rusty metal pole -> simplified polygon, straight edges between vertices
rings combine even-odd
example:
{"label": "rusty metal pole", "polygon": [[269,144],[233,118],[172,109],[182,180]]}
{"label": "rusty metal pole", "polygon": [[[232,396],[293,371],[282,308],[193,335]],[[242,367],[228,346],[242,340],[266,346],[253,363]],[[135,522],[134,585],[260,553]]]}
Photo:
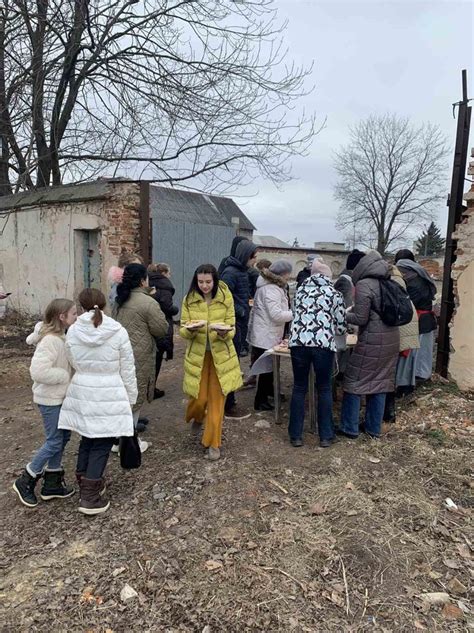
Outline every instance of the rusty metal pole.
{"label": "rusty metal pole", "polygon": [[452,267],[456,259],[456,254],[457,243],[452,236],[457,224],[462,220],[464,187],[469,138],[471,111],[467,91],[467,71],[462,70],[462,101],[453,105],[458,107],[458,119],[450,195],[448,202],[449,209],[447,231],[446,246],[444,263],[442,295],[438,337],[438,343],[436,365],[436,371],[441,375],[447,378],[449,360],[450,346],[449,327],[454,310],[454,298],[452,274]]}

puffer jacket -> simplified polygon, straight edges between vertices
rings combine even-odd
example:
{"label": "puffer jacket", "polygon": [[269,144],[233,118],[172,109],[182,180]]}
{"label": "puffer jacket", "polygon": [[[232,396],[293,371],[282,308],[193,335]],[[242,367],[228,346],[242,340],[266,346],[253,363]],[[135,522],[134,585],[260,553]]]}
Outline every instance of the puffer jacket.
{"label": "puffer jacket", "polygon": [[137,388],[133,353],[127,332],[119,323],[104,314],[102,322],[96,329],[92,321],[95,312],[91,311],[80,316],[74,325],[69,328],[66,339],[66,351],[75,373],[67,391],[60,415],[58,428],[71,430],[89,438],[129,436],[133,435],[133,420],[131,407],[137,398]]}
{"label": "puffer jacket", "polygon": [[335,289],[330,279],[322,274],[314,274],[307,278],[297,290],[294,307],[294,315],[289,342],[289,347],[305,346],[310,347],[318,347],[336,352],[336,344],[335,339],[336,335],[344,335],[346,331],[346,320],[344,303],[342,295]]}
{"label": "puffer jacket", "polygon": [[[183,389],[186,394],[194,398],[198,398],[202,371],[208,340],[214,364],[221,388],[224,395],[236,390],[242,386],[242,380],[239,362],[232,340],[235,332],[234,328],[222,338],[214,331],[208,328],[211,323],[223,323],[235,328],[235,318],[233,300],[230,291],[223,282],[219,282],[219,289],[209,305],[199,293],[193,293],[184,299],[182,306],[180,335],[188,342],[184,362],[184,376]],[[183,327],[188,321],[206,320],[208,326],[196,332],[192,332]]]}
{"label": "puffer jacket", "polygon": [[173,298],[175,293],[175,289],[169,278],[159,272],[149,273],[149,286],[156,288],[156,293],[152,296],[159,304],[162,311],[168,323],[168,329],[167,334],[163,337],[156,339],[156,345],[158,350],[166,354],[167,360],[172,360],[174,348],[173,337],[174,332],[173,325],[173,317],[179,313],[179,308],[173,302]]}
{"label": "puffer jacket", "polygon": [[[412,349],[419,349],[420,346],[418,330],[418,316],[415,308],[412,303],[413,311],[413,316],[411,322],[403,326],[399,327],[400,341],[400,351],[404,351]],[[402,275],[399,269],[393,265],[391,273],[391,279],[395,281],[406,291],[406,286]]]}
{"label": "puffer jacket", "polygon": [[43,322],[38,322],[35,327],[33,333],[27,337],[26,342],[30,345],[37,345],[30,366],[30,375],[33,381],[33,401],[37,404],[48,406],[54,406],[61,405],[65,397],[72,375],[72,368],[67,358],[64,335],[56,334],[48,334],[40,339],[40,332]]}
{"label": "puffer jacket", "polygon": [[235,314],[237,321],[247,321],[249,316],[250,306],[249,308],[250,290],[249,277],[248,273],[249,269],[247,265],[248,261],[252,254],[256,250],[256,246],[248,240],[243,240],[237,245],[235,256],[228,257],[220,278],[227,286],[232,294],[234,303]]}
{"label": "puffer jacket", "polygon": [[287,282],[279,276],[268,270],[262,270],[257,282],[257,288],[254,300],[254,304],[250,314],[248,341],[252,346],[265,349],[269,349],[280,343],[283,337],[286,323],[290,322],[294,316],[289,308],[288,297],[286,290]]}
{"label": "puffer jacket", "polygon": [[152,402],[155,385],[155,373],[156,351],[155,338],[165,336],[168,331],[168,323],[158,303],[150,296],[145,288],[136,288],[131,291],[129,299],[121,306],[117,306],[113,316],[127,330],[134,354],[138,391],[138,396],[133,411],[138,411],[145,401]]}
{"label": "puffer jacket", "polygon": [[400,337],[398,327],[390,327],[384,324],[379,315],[381,307],[381,299],[380,280],[390,278],[390,265],[385,262],[377,251],[370,251],[360,261],[352,273],[352,278],[355,285],[355,296],[353,309],[347,315],[347,323],[359,326],[358,341],[352,353],[346,368],[344,378],[344,390],[349,393],[363,395],[392,392],[394,388],[396,366],[399,353]]}

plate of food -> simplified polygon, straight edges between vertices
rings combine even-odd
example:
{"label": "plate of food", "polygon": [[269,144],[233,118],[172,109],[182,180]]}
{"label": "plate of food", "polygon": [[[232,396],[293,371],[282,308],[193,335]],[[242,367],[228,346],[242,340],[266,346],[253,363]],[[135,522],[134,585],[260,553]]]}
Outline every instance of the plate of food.
{"label": "plate of food", "polygon": [[218,332],[227,332],[232,331],[233,327],[224,323],[213,323],[211,324],[210,325],[210,329],[211,329]]}
{"label": "plate of food", "polygon": [[192,320],[184,324],[185,329],[194,330],[203,328],[207,323],[207,321],[203,320]]}
{"label": "plate of food", "polygon": [[289,353],[288,340],[284,340],[272,349],[274,350],[274,351],[278,353]]}

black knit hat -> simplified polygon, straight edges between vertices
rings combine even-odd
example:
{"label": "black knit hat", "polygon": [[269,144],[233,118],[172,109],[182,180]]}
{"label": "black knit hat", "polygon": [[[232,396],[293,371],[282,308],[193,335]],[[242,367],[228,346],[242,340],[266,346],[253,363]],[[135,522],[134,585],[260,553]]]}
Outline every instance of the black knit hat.
{"label": "black knit hat", "polygon": [[357,249],[355,249],[348,255],[346,263],[346,269],[350,271],[354,270],[357,265],[361,259],[365,256],[365,253]]}

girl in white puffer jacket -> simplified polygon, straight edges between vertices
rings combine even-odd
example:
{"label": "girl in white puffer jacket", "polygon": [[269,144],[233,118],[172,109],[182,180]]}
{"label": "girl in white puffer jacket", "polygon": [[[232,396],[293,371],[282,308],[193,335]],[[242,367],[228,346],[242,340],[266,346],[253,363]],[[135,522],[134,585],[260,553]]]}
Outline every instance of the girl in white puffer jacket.
{"label": "girl in white puffer jacket", "polygon": [[103,499],[104,485],[103,475],[115,437],[134,436],[134,426],[131,406],[136,403],[137,395],[134,356],[127,331],[119,323],[102,312],[106,304],[106,299],[100,290],[88,288],[79,293],[79,301],[85,312],[69,330],[66,339],[66,353],[75,373],[67,391],[59,419],[59,428],[78,432],[81,436],[76,473],[81,493],[79,512],[91,515],[106,511],[110,504]]}
{"label": "girl in white puffer jacket", "polygon": [[47,306],[43,321],[38,323],[33,332],[27,339],[27,343],[36,347],[30,366],[30,374],[33,381],[33,400],[38,406],[43,419],[45,435],[45,442],[25,468],[24,473],[13,483],[13,488],[24,505],[32,508],[39,504],[34,489],[39,479],[44,476],[43,484],[40,495],[43,500],[68,497],[74,494],[74,488],[64,483],[64,471],[61,463],[64,449],[70,438],[70,432],[58,429],[58,422],[62,403],[71,378],[72,370],[66,355],[65,344],[65,330],[74,323],[77,317],[76,305],[68,299],[55,299]]}

